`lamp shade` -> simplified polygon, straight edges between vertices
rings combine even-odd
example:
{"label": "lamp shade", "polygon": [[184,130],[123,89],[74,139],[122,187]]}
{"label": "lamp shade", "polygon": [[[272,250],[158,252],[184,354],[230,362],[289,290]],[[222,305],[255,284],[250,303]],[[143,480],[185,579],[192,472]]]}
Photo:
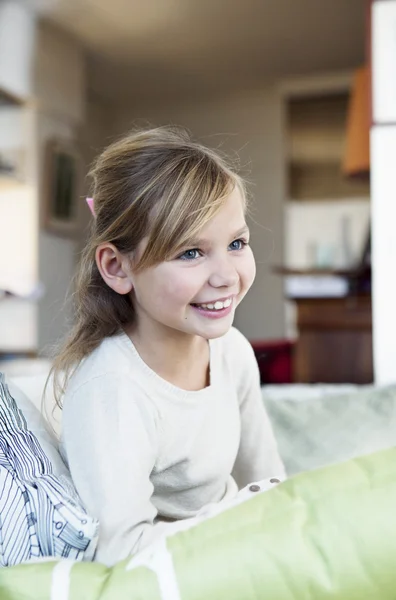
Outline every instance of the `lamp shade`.
{"label": "lamp shade", "polygon": [[351,176],[368,176],[370,171],[370,145],[369,141],[370,137],[369,133],[370,127],[370,70],[368,65],[360,68],[355,72],[348,111],[347,120],[346,146],[343,167],[344,175]]}

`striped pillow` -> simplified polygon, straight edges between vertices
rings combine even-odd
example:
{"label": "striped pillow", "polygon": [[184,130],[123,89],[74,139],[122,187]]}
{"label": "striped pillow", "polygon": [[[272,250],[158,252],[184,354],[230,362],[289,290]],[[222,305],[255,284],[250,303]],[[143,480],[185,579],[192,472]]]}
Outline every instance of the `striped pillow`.
{"label": "striped pillow", "polygon": [[[0,566],[10,566],[41,557],[60,557],[78,560],[93,560],[98,534],[98,522],[87,514],[81,503],[73,486],[70,476],[55,447],[50,444],[48,434],[42,426],[36,426],[41,422],[40,415],[23,394],[11,394],[4,375],[0,373]],[[27,410],[32,419],[26,420],[21,404],[29,403]],[[18,395],[18,405],[13,396]],[[47,454],[42,447],[50,449]],[[36,428],[30,426],[35,423]],[[58,468],[54,470],[54,463]]]}

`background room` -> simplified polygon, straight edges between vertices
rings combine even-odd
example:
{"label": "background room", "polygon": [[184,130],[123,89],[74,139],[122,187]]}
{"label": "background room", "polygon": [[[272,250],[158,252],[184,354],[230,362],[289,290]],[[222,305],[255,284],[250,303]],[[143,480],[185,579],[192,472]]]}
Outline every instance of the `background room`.
{"label": "background room", "polygon": [[[31,1],[3,0],[0,6],[0,156],[1,160],[0,219],[2,224],[0,262],[0,354],[8,369],[43,369],[52,348],[68,328],[71,317],[72,278],[91,218],[83,199],[90,189],[86,176],[90,162],[105,145],[136,124],[180,123],[204,142],[239,158],[242,174],[248,178],[253,202],[252,245],[259,266],[254,287],[237,312],[236,324],[255,346],[264,383],[367,383],[392,379],[383,357],[391,349],[383,334],[390,311],[383,307],[372,314],[370,198],[369,114],[370,82],[369,74],[371,29],[366,2],[359,0],[324,2],[316,0],[247,0],[230,10],[226,1],[111,2],[85,0]],[[377,290],[386,278],[377,271]]]}

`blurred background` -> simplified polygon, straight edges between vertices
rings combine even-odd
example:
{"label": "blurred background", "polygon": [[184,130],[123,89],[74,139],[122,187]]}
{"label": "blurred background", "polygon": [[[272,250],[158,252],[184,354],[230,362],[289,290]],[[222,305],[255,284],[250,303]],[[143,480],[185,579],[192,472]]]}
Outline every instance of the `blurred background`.
{"label": "blurred background", "polygon": [[[385,209],[378,208],[379,236],[371,222],[373,156],[369,152],[369,130],[372,123],[371,91],[372,3],[359,0],[156,0],[0,0],[0,359],[46,356],[70,327],[72,279],[91,217],[84,200],[90,189],[86,175],[92,159],[112,140],[135,125],[179,124],[187,127],[198,140],[240,158],[240,171],[248,180],[253,201],[252,244],[258,265],[257,281],[237,312],[236,325],[252,342],[260,364],[263,382],[278,383],[304,382],[363,383],[373,382],[374,372],[384,381],[394,376],[391,362],[381,357],[393,355],[388,339],[392,324],[393,288],[389,290],[389,271],[377,273],[378,298],[388,297],[385,309],[377,302],[373,353],[371,240],[391,238],[391,231],[386,231]],[[376,245],[376,261],[392,265],[393,246]],[[378,19],[382,33],[374,39],[386,39],[385,20]],[[372,5],[394,5],[390,0]]]}

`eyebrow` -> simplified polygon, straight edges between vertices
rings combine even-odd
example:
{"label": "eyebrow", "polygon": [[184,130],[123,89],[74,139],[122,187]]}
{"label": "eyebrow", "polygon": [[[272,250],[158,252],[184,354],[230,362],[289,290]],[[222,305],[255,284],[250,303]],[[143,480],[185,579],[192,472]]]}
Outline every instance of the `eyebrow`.
{"label": "eyebrow", "polygon": [[[197,238],[193,238],[189,240],[188,239],[184,245],[183,243],[183,247],[200,247],[206,244],[206,240]],[[246,224],[232,235],[232,240],[234,240],[247,233],[249,234],[250,232],[249,228],[247,224]]]}
{"label": "eyebrow", "polygon": [[249,228],[247,224],[244,225],[244,226],[235,233],[233,237],[234,239],[239,237],[244,234],[247,233],[249,234],[250,232]]}

